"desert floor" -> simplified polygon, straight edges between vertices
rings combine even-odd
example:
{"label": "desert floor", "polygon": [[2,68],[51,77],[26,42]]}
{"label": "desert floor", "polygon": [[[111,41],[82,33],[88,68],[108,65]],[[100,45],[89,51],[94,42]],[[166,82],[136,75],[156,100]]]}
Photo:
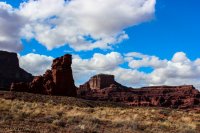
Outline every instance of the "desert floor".
{"label": "desert floor", "polygon": [[119,104],[107,102],[97,102],[73,98],[68,97],[64,97],[48,96],[25,93],[6,92],[0,91],[0,132],[3,133],[22,133],[20,132],[29,133],[75,133],[143,133],[200,133],[200,111],[190,110],[182,110],[162,108],[144,107],[129,107],[122,104]]}

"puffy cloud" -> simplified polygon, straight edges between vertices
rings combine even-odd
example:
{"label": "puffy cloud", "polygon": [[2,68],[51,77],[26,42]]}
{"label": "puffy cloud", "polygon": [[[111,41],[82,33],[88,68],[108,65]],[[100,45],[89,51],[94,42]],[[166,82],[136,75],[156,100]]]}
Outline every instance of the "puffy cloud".
{"label": "puffy cloud", "polygon": [[73,64],[78,64],[78,66],[73,66],[76,67],[80,68],[80,69],[84,67],[84,70],[86,66],[88,68],[86,69],[95,70],[109,70],[113,69],[123,62],[123,58],[120,53],[114,52],[110,52],[112,53],[109,53],[105,55],[99,53],[95,53],[91,59],[81,59],[80,57],[76,56],[77,57],[73,59]]}
{"label": "puffy cloud", "polygon": [[72,48],[78,51],[83,50],[92,50],[96,48],[105,49],[110,49],[114,45],[121,42],[125,39],[128,39],[128,35],[125,33],[124,29],[141,23],[150,20],[154,16],[156,0],[108,0],[62,0],[30,0],[21,3],[19,8],[14,8],[10,5],[4,2],[0,2],[0,24],[1,28],[0,35],[0,49],[5,50],[18,52],[22,49],[22,45],[20,39],[23,38],[30,39],[34,38],[35,39],[50,50],[54,48],[60,47],[64,45],[68,45]]}
{"label": "puffy cloud", "polygon": [[129,67],[133,68],[137,68],[135,69],[142,67],[149,67],[158,68],[163,67],[167,65],[167,60],[160,60],[158,57],[154,56],[150,56],[135,52],[130,52],[132,53],[129,53],[125,55],[126,57],[126,59],[129,63]]}
{"label": "puffy cloud", "polygon": [[20,67],[31,73],[36,76],[36,75],[40,75],[44,74],[47,69],[50,69],[52,63],[53,57],[49,56],[42,55],[31,53],[28,54],[23,56],[19,56],[21,55],[17,56],[19,57],[19,61]]}
{"label": "puffy cloud", "polygon": [[[96,48],[107,49],[112,47],[112,45],[116,44],[128,38],[128,35],[123,30],[127,28],[149,20],[154,16],[156,0],[90,0],[36,0],[30,0],[21,4],[19,12],[22,16],[29,18],[29,21],[23,30],[23,33],[26,38],[36,38],[38,41],[49,49],[62,46],[67,44],[76,50],[91,50]],[[43,9],[41,11],[37,9]]]}
{"label": "puffy cloud", "polygon": [[3,2],[0,2],[0,28],[1,26],[0,33],[0,50],[4,50],[8,51],[17,52],[21,50],[22,49],[22,45],[20,39],[20,32],[26,22],[25,18],[17,14],[13,8],[9,5]]}
{"label": "puffy cloud", "polygon": [[150,79],[151,84],[173,84],[171,85],[180,84],[197,84],[199,83],[195,81],[198,80],[200,81],[200,67],[198,63],[199,62],[199,58],[194,61],[190,61],[190,60],[186,55],[185,53],[181,52],[177,52],[170,61],[167,62],[167,66],[160,68],[154,70],[151,74],[151,81]]}
{"label": "puffy cloud", "polygon": [[176,52],[178,53],[175,53],[172,59],[173,62],[178,63],[179,62],[180,63],[189,62],[190,61],[187,57],[185,53],[181,52]]}

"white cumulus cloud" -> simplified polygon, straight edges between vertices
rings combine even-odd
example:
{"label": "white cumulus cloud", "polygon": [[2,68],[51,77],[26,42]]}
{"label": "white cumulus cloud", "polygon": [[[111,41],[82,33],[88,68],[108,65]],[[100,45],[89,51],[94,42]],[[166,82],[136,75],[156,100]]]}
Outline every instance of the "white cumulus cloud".
{"label": "white cumulus cloud", "polygon": [[128,53],[125,55],[126,57],[125,59],[128,61],[130,69],[131,68],[137,68],[135,69],[142,67],[149,67],[156,68],[165,67],[167,64],[167,60],[160,60],[158,57],[154,56],[145,55],[140,53],[134,52],[130,52],[132,53]]}
{"label": "white cumulus cloud", "polygon": [[0,49],[5,50],[18,52],[22,49],[21,38],[29,40],[30,39],[35,39],[49,50],[66,45],[68,45],[72,48],[78,51],[85,50],[92,50],[97,48],[104,49],[111,49],[114,45],[119,43],[128,38],[128,36],[124,30],[125,29],[143,22],[151,20],[154,16],[156,0],[29,0],[21,3],[19,8],[14,8],[10,5],[5,2],[0,2]]}
{"label": "white cumulus cloud", "polygon": [[52,60],[53,62],[53,57],[44,55],[37,54],[31,53],[29,53],[29,54],[21,56],[20,55],[18,56],[19,60],[20,67],[24,69],[34,75],[35,75],[35,76],[44,74],[46,70],[51,68]]}
{"label": "white cumulus cloud", "polygon": [[25,24],[26,22],[25,18],[17,14],[14,9],[10,5],[5,3],[6,2],[0,2],[0,50],[4,50],[13,52],[17,52],[21,50],[22,49],[22,45],[20,39],[21,38],[20,34],[21,30]]}
{"label": "white cumulus cloud", "polygon": [[128,36],[125,32],[124,29],[138,24],[149,20],[153,18],[155,10],[155,0],[73,0],[69,1],[61,0],[29,0],[29,1],[22,3],[19,10],[19,14],[29,19],[29,24],[28,22],[23,30],[24,37],[29,38],[34,38],[49,49],[51,49],[62,46],[66,44],[78,51],[83,50],[91,50],[96,48],[105,49],[111,48],[113,44],[114,45],[128,38]]}

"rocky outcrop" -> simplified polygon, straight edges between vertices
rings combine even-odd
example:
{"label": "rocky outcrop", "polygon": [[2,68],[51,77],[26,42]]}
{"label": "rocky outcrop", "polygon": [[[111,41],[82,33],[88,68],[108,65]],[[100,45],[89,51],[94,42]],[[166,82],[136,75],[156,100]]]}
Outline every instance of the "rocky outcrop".
{"label": "rocky outcrop", "polygon": [[79,87],[78,92],[78,96],[82,98],[93,100],[100,100],[109,101],[120,102],[133,106],[152,106],[161,107],[182,108],[189,108],[193,107],[200,106],[200,92],[191,85],[177,86],[159,86],[145,87],[137,89],[129,88],[121,85],[115,81],[110,82],[110,84],[106,84],[105,88],[100,87],[100,89],[97,85],[96,89],[93,84],[96,80],[97,78],[99,83],[97,84],[106,83],[108,82],[103,79],[106,79],[111,77],[115,78],[111,75],[103,75],[108,77],[107,78],[103,77],[102,79],[101,76],[97,75],[97,76],[92,77],[89,81]]}
{"label": "rocky outcrop", "polygon": [[74,84],[74,83],[71,66],[72,60],[72,59],[71,55],[67,54],[59,58],[57,58],[53,61],[52,68],[51,70],[47,70],[45,74],[42,76],[37,76],[29,83],[13,83],[11,87],[11,91],[18,91],[34,93],[41,94],[51,95],[66,96],[70,96],[74,97],[77,95],[76,91],[76,87]]}
{"label": "rocky outcrop", "polygon": [[9,90],[9,88],[12,83],[23,82],[30,82],[33,78],[33,76],[29,73],[19,67],[19,61],[16,53],[12,53],[4,51],[0,51],[0,90]]}

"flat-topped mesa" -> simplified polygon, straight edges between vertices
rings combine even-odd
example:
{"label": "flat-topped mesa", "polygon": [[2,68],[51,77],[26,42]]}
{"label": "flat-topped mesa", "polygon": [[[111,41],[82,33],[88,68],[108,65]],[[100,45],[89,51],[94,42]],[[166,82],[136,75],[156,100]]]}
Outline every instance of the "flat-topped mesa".
{"label": "flat-topped mesa", "polygon": [[19,61],[17,57],[17,54],[15,53],[3,51],[0,51],[0,61],[1,65],[0,66],[0,70],[7,68],[9,68],[18,69],[19,67]]}
{"label": "flat-topped mesa", "polygon": [[88,82],[91,89],[93,90],[98,89],[96,90],[101,89],[108,87],[112,84],[115,84],[114,75],[101,74],[97,74],[99,75],[96,75],[90,78],[89,82]]}
{"label": "flat-topped mesa", "polygon": [[110,91],[113,91],[115,89],[126,89],[128,88],[124,86],[115,81],[115,79],[114,75],[104,74],[97,74],[99,75],[95,75],[88,80],[90,81],[88,81],[82,85],[80,85],[77,91],[79,97],[85,98],[89,97],[93,97],[92,94],[94,92],[96,92],[97,95],[99,95],[99,97],[103,96],[102,93],[106,94]]}
{"label": "flat-topped mesa", "polygon": [[[126,87],[121,85],[115,81],[114,80],[114,76],[101,74],[99,75],[93,76],[89,81],[79,87],[78,92],[78,96],[86,99],[111,101],[120,102],[133,106],[151,106],[162,107],[181,108],[189,108],[193,107],[200,106],[200,92],[191,85],[175,86],[154,86],[146,87],[135,89]],[[100,86],[102,82],[106,86]]]}
{"label": "flat-topped mesa", "polygon": [[144,95],[148,94],[146,95],[153,95],[164,94],[162,95],[166,94],[170,93],[170,94],[174,93],[175,95],[184,94],[197,94],[200,92],[192,85],[183,85],[179,86],[155,86],[143,87],[139,89],[133,89],[131,90],[137,94]]}
{"label": "flat-topped mesa", "polygon": [[108,87],[114,88],[111,86],[116,86],[118,88],[124,88],[124,89],[128,88],[116,82],[115,79],[114,75],[104,74],[99,74],[97,75],[96,75],[90,78],[89,81],[88,80],[85,84],[81,85],[80,86],[78,90],[79,94],[80,92],[89,91],[102,91],[106,88],[110,88]]}
{"label": "flat-topped mesa", "polygon": [[55,59],[53,61],[52,68],[51,70],[47,70],[45,74],[42,76],[36,76],[31,83],[24,83],[12,84],[11,89],[11,91],[24,91],[32,93],[36,93],[49,95],[68,96],[75,97],[77,94],[76,89],[77,89],[74,83],[71,66],[72,62],[72,56],[68,54],[67,54],[63,56]]}
{"label": "flat-topped mesa", "polygon": [[4,51],[0,51],[0,89],[7,90],[9,90],[10,85],[14,82],[14,83],[21,82],[30,82],[33,78],[33,76],[31,74],[20,68],[19,63],[19,61],[16,53],[13,53]]}

